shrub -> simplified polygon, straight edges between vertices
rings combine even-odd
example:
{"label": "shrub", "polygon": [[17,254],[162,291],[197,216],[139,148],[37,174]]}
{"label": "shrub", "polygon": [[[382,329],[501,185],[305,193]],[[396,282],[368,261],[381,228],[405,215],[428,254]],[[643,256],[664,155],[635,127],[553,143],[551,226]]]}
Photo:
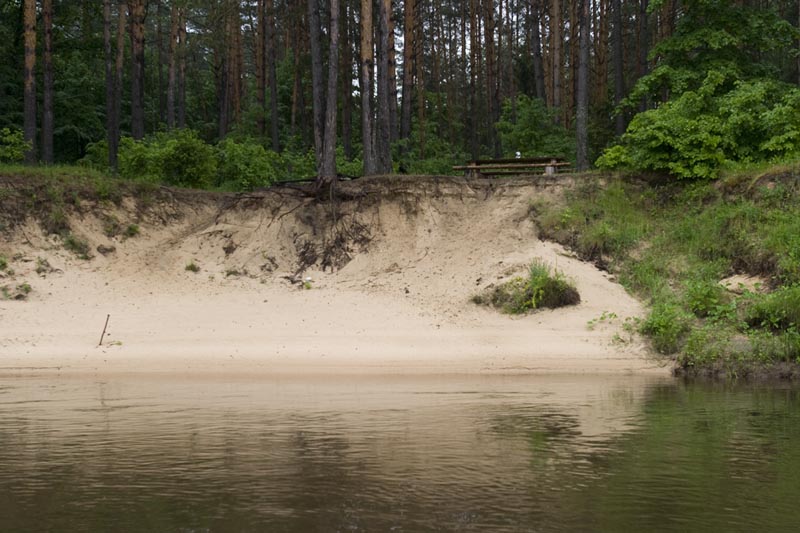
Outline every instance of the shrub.
{"label": "shrub", "polygon": [[772,293],[755,299],[746,311],[746,320],[749,325],[774,330],[800,329],[800,285],[794,285],[781,288]]}
{"label": "shrub", "polygon": [[85,260],[91,259],[89,242],[71,233],[67,233],[63,238],[64,248],[72,252],[78,257]]}
{"label": "shrub", "polygon": [[123,138],[120,143],[118,161],[120,174],[127,179],[144,181],[157,183],[161,182],[176,186],[206,188],[212,186],[216,177],[217,161],[213,147],[201,140],[193,130],[182,129],[167,133],[158,134],[141,141],[135,141],[129,138]]}
{"label": "shrub", "polygon": [[0,129],[0,162],[7,163],[19,162],[23,160],[25,153],[29,148],[29,143],[25,141],[21,130],[6,128]]}
{"label": "shrub", "polygon": [[216,151],[218,164],[218,182],[225,187],[232,187],[238,190],[250,190],[260,187],[265,187],[281,179],[286,173],[286,165],[280,154],[268,150],[253,140],[235,141],[231,139],[225,139],[217,145]]}
{"label": "shrub", "polygon": [[660,353],[667,355],[677,352],[680,348],[690,328],[691,318],[678,305],[671,303],[657,303],[651,311],[648,317],[642,324],[641,332],[652,337],[655,349]]}
{"label": "shrub", "polygon": [[191,261],[185,266],[185,270],[194,273],[196,273],[200,271],[200,267],[193,261]]}
{"label": "shrub", "polygon": [[685,291],[686,307],[698,317],[703,318],[713,315],[718,314],[722,305],[726,302],[726,294],[725,289],[718,284],[712,281],[703,281],[691,280],[686,283]]}
{"label": "shrub", "polygon": [[510,314],[519,314],[542,308],[555,308],[580,303],[580,296],[575,287],[558,271],[552,272],[550,267],[544,263],[537,260],[530,265],[527,278],[517,277],[493,289],[486,295],[479,295],[473,298],[473,302],[480,304],[489,304]]}

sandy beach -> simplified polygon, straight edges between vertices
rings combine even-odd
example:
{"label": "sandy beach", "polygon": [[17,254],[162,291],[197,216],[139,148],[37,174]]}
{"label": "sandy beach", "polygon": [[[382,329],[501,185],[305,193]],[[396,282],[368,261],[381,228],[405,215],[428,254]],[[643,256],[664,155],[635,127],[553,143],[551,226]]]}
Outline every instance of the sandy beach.
{"label": "sandy beach", "polygon": [[[332,207],[305,198],[269,192],[231,199],[169,203],[142,214],[127,201],[118,206],[98,205],[70,215],[70,226],[96,250],[101,245],[115,250],[83,261],[64,249],[56,237],[46,236],[34,220],[29,220],[0,243],[0,253],[10,258],[13,275],[0,280],[0,285],[29,284],[33,289],[26,301],[0,300],[0,374],[51,373],[378,374],[498,373],[669,374],[669,368],[652,354],[642,340],[623,329],[624,319],[641,317],[645,309],[607,274],[575,258],[560,246],[540,241],[527,213],[532,199],[555,197],[557,187],[513,182],[481,188],[456,180],[421,183],[397,179],[357,185],[368,193]],[[535,257],[553,266],[574,280],[583,301],[577,306],[511,317],[469,302],[472,295],[523,272]],[[135,223],[140,232],[135,237],[108,236],[107,223],[111,217],[122,224]],[[98,346],[105,320],[111,315],[102,346]],[[197,265],[198,272],[186,270],[187,264]]]}

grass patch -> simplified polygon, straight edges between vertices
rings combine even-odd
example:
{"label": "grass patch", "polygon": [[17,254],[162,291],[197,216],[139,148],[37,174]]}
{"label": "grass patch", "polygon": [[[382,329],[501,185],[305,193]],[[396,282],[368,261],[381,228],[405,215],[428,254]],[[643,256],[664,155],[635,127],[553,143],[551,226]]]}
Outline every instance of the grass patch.
{"label": "grass patch", "polygon": [[193,273],[197,273],[200,271],[200,267],[193,261],[190,261],[185,267],[185,271],[188,271]]}
{"label": "grass patch", "polygon": [[79,258],[84,260],[88,260],[92,258],[90,251],[91,249],[88,241],[72,233],[68,233],[63,236],[63,244],[64,248],[73,253]]}
{"label": "grass patch", "polygon": [[495,287],[490,288],[482,294],[476,295],[472,298],[473,302],[480,305],[489,305],[509,314],[521,314],[543,308],[556,308],[569,305],[574,305],[580,302],[579,293],[572,283],[560,272],[551,269],[549,265],[537,260],[530,265],[527,277],[516,277],[507,282]]}
{"label": "grass patch", "polygon": [[0,271],[5,271],[8,267],[8,262],[7,258],[3,255],[0,255]]}
{"label": "grass patch", "polygon": [[[684,367],[707,368],[723,365],[760,365],[788,361],[800,362],[800,169],[800,165],[794,161],[777,167],[752,169],[756,173],[730,172],[716,182],[676,182],[656,184],[632,177],[613,177],[576,187],[566,193],[563,204],[536,203],[530,209],[543,237],[560,242],[575,251],[580,257],[614,273],[627,289],[650,304],[650,313],[638,326],[639,331],[650,338],[656,351],[672,356]],[[736,273],[763,277],[771,292],[763,294],[746,291],[728,292],[719,281]]]}
{"label": "grass patch", "polygon": [[140,227],[136,224],[130,224],[124,229],[123,235],[127,238],[132,238],[138,236],[140,233]]}

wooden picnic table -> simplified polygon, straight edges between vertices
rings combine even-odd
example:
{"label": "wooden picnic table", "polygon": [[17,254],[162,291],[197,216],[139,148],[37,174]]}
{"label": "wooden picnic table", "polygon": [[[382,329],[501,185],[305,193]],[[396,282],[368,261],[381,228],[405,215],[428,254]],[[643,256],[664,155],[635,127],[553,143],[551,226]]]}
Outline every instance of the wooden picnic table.
{"label": "wooden picnic table", "polygon": [[497,159],[489,160],[474,160],[465,165],[454,166],[452,170],[463,170],[468,177],[483,177],[539,174],[552,175],[560,171],[566,170],[572,164],[560,157],[535,157],[531,158]]}

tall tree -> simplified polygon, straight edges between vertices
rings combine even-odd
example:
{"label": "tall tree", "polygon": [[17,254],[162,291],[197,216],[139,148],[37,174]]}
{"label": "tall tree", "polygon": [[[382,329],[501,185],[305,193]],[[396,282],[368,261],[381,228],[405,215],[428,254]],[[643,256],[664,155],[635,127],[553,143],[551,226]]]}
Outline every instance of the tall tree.
{"label": "tall tree", "polygon": [[625,130],[625,119],[621,109],[620,105],[624,97],[624,83],[623,48],[622,43],[623,29],[622,4],[621,0],[611,0],[612,4],[613,21],[612,30],[612,59],[614,75],[614,104],[616,109],[615,124],[615,132],[617,136],[621,136]]}
{"label": "tall tree", "polygon": [[179,32],[180,16],[178,4],[173,3],[170,10],[170,27],[167,63],[168,63],[167,74],[166,117],[167,128],[171,129],[174,128],[176,123],[176,110],[177,72],[177,51],[179,39]]}
{"label": "tall tree", "polygon": [[144,119],[144,86],[145,64],[145,36],[144,27],[146,12],[146,0],[129,0],[129,7],[132,63],[131,78],[131,134],[134,139],[143,139],[145,130]]}
{"label": "tall tree", "polygon": [[185,15],[186,9],[185,5],[178,8],[178,31],[177,50],[178,58],[177,81],[177,103],[176,108],[177,118],[177,128],[186,128],[186,52],[187,42],[186,19]]}
{"label": "tall tree", "polygon": [[113,103],[114,109],[113,132],[109,132],[109,161],[110,165],[113,169],[117,169],[117,159],[119,143],[121,135],[121,116],[123,79],[125,50],[125,41],[127,21],[127,10],[128,8],[126,0],[120,0],[118,4],[118,20],[116,50],[114,92]]}
{"label": "tall tree", "polygon": [[588,109],[589,105],[588,88],[589,56],[589,34],[590,30],[589,19],[589,0],[580,0],[579,10],[579,29],[580,33],[579,52],[579,60],[577,78],[576,121],[577,169],[583,171],[589,169],[588,146]]}
{"label": "tall tree", "polygon": [[541,0],[532,0],[531,44],[532,48],[533,68],[536,96],[543,100],[547,100],[547,95],[545,90],[544,69],[542,54],[542,47],[540,27],[541,9]]}
{"label": "tall tree", "polygon": [[265,6],[266,16],[266,30],[265,34],[266,42],[266,50],[265,54],[266,66],[270,96],[270,112],[272,149],[276,152],[280,150],[279,131],[278,83],[276,65],[277,61],[276,56],[276,36],[275,9],[274,0],[266,0]]}
{"label": "tall tree", "polygon": [[114,59],[112,45],[112,34],[111,29],[112,17],[111,0],[103,0],[103,35],[105,67],[105,98],[107,139],[109,158],[108,164],[112,168],[116,168],[116,146],[112,138],[116,129],[115,122],[115,118],[114,85],[115,81],[114,74]]}
{"label": "tall tree", "polygon": [[391,85],[389,80],[390,72],[390,56],[393,52],[390,48],[390,37],[389,39],[391,8],[391,0],[378,0],[379,10],[379,28],[377,90],[377,102],[376,135],[375,148],[378,173],[384,174],[392,172],[391,148],[391,112],[390,99]]}
{"label": "tall tree", "polygon": [[318,173],[321,172],[321,168],[323,144],[325,111],[323,68],[321,34],[321,22],[319,0],[308,0],[311,57],[313,130],[315,152],[318,165]]}
{"label": "tall tree", "polygon": [[377,169],[372,128],[373,121],[371,99],[372,74],[374,69],[373,58],[373,7],[372,0],[361,0],[361,111],[364,175],[373,175],[377,173]]}
{"label": "tall tree", "polygon": [[36,163],[36,137],[37,131],[36,88],[35,68],[36,64],[36,0],[24,0],[23,22],[24,26],[24,125],[23,132],[25,141],[29,143],[29,148],[25,154],[25,161],[30,164]]}
{"label": "tall tree", "polygon": [[563,77],[562,68],[562,59],[561,55],[563,34],[562,9],[562,5],[560,0],[552,0],[551,9],[550,30],[552,73],[552,99],[553,107],[556,111],[555,116],[556,123],[560,123],[560,110],[562,103],[562,81]]}
{"label": "tall tree", "polygon": [[337,130],[336,126],[337,114],[337,87],[339,27],[339,0],[330,0],[330,52],[328,64],[328,81],[327,86],[325,124],[321,170],[318,177],[319,183],[336,181],[336,152]]}
{"label": "tall tree", "polygon": [[403,48],[402,98],[401,106],[400,129],[400,139],[409,139],[411,131],[412,105],[413,93],[413,60],[415,52],[415,30],[414,25],[415,19],[414,14],[415,0],[405,0],[404,5]]}
{"label": "tall tree", "polygon": [[42,161],[47,164],[52,164],[54,159],[53,148],[54,124],[54,84],[53,61],[53,0],[43,0],[42,7],[42,12],[44,39],[43,66],[43,103],[42,126]]}

